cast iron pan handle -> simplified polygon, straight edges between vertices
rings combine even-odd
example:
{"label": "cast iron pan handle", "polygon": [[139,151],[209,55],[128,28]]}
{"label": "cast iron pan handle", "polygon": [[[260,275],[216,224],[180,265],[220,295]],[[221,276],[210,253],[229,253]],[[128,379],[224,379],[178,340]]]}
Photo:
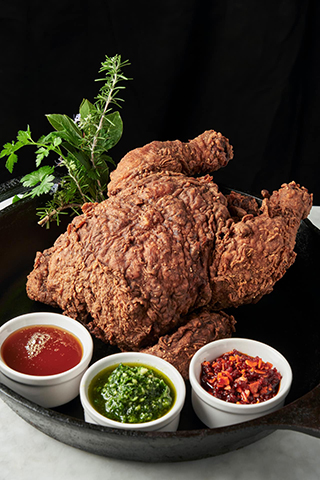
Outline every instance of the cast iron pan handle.
{"label": "cast iron pan handle", "polygon": [[307,394],[286,406],[275,412],[250,422],[259,425],[264,425],[268,429],[274,429],[291,430],[296,431],[316,437],[320,439],[320,384]]}

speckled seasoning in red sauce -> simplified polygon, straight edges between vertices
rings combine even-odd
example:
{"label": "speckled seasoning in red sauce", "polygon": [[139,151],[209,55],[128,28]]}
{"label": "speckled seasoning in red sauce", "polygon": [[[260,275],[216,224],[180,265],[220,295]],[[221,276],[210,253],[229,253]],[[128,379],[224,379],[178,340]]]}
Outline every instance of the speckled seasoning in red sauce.
{"label": "speckled seasoning in red sauce", "polygon": [[4,362],[11,368],[21,373],[40,376],[51,375],[61,373],[70,369],[77,365],[81,360],[83,352],[81,343],[73,334],[61,328],[50,325],[35,325],[21,328],[9,335],[3,343],[1,349],[1,355]]}
{"label": "speckled seasoning in red sauce", "polygon": [[206,361],[202,363],[201,368],[200,382],[202,387],[209,393],[217,398],[231,403],[240,404],[254,404],[263,402],[272,398],[278,393],[282,376],[273,365],[268,362],[264,362],[260,357],[253,357],[235,350],[235,349],[224,354],[212,361]]}

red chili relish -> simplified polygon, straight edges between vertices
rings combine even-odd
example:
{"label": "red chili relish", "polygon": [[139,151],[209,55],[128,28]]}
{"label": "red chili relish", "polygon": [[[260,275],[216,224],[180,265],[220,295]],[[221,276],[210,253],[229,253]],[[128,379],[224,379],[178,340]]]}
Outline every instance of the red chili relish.
{"label": "red chili relish", "polygon": [[278,393],[281,379],[281,375],[271,363],[265,362],[259,357],[252,357],[235,350],[224,354],[211,362],[207,361],[203,362],[200,378],[201,386],[209,393],[217,398],[231,403],[242,404],[254,404],[263,402],[273,397]]}
{"label": "red chili relish", "polygon": [[1,355],[5,363],[11,368],[21,373],[40,376],[51,375],[57,374],[71,369],[79,363],[82,357],[83,352],[81,343],[73,334],[59,327],[48,325],[36,325],[24,327],[14,332],[6,338],[1,347]]}

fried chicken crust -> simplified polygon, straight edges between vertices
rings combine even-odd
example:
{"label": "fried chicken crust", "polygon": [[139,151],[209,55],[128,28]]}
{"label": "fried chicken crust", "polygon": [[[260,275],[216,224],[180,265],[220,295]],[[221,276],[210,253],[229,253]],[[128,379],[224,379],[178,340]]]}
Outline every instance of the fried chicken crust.
{"label": "fried chicken crust", "polygon": [[[300,221],[307,216],[312,204],[312,197],[306,189],[292,182],[270,195],[265,191],[261,209],[254,200],[233,192],[225,198],[208,173],[226,165],[233,158],[232,148],[226,138],[214,131],[208,131],[189,142],[155,142],[129,152],[121,161],[111,176],[108,199],[100,203],[88,203],[83,206],[83,214],[75,218],[51,248],[37,253],[33,270],[27,279],[27,293],[30,298],[62,309],[65,314],[82,322],[97,337],[124,350],[140,350],[156,344],[160,337],[178,332],[170,344],[179,346],[183,338],[195,336],[199,345],[201,334],[205,340],[214,334],[204,319],[203,332],[198,319],[181,330],[188,320],[187,316],[204,308],[215,311],[257,301],[264,295],[271,292],[276,281],[280,279],[295,259],[294,244]],[[157,348],[158,353],[165,344],[169,356],[169,340],[163,338]]]}
{"label": "fried chicken crust", "polygon": [[99,204],[84,204],[83,214],[74,219],[52,248],[37,254],[33,272],[28,276],[27,291],[30,298],[62,308],[64,313],[85,323],[94,334],[103,340],[124,349],[136,350],[156,342],[159,337],[179,326],[183,317],[190,311],[207,304],[212,299],[207,267],[214,247],[215,233],[229,216],[227,201],[209,175],[197,178],[187,176],[180,171],[196,172],[205,169],[217,168],[231,159],[232,150],[226,138],[215,132],[207,132],[186,144],[179,142],[155,142],[126,155],[119,165],[110,183],[111,197]]}
{"label": "fried chicken crust", "polygon": [[233,149],[229,142],[229,140],[220,133],[213,130],[209,130],[190,141],[185,143],[178,140],[165,142],[155,141],[148,144],[140,148],[128,152],[119,163],[116,169],[110,174],[110,182],[108,186],[108,195],[115,195],[130,184],[139,182],[139,180],[153,173],[166,172],[179,173],[188,176],[192,176],[209,174],[221,168],[226,166],[233,157]]}
{"label": "fried chicken crust", "polygon": [[294,250],[297,232],[299,228],[301,220],[307,217],[312,205],[312,197],[305,188],[292,182],[288,184],[283,184],[280,190],[275,192],[270,196],[268,192],[264,191],[265,197],[258,215],[249,214],[242,217],[241,221],[236,222],[229,220],[216,236],[216,241],[210,273],[212,293],[211,307],[218,310],[250,303],[255,303],[265,295],[272,291],[276,282],[281,279],[287,270],[293,263],[296,257]]}
{"label": "fried chicken crust", "polygon": [[233,316],[220,312],[213,312],[204,307],[200,312],[194,312],[187,317],[186,322],[173,333],[160,337],[158,342],[153,346],[141,351],[157,356],[164,359],[176,367],[185,380],[189,378],[189,363],[194,354],[203,346],[210,342],[223,338],[229,338],[235,330],[235,320]]}

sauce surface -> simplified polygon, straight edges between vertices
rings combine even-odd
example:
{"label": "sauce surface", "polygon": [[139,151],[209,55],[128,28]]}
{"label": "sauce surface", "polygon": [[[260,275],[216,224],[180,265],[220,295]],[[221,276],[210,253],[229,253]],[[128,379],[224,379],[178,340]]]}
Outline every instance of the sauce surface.
{"label": "sauce surface", "polygon": [[32,375],[41,376],[52,375],[64,372],[76,366],[81,360],[83,352],[81,343],[73,334],[61,328],[51,325],[34,325],[24,327],[12,333],[3,343],[1,349],[1,355],[4,362],[11,368],[21,373]]}
{"label": "sauce surface", "polygon": [[231,403],[242,404],[255,404],[263,402],[273,397],[278,393],[282,376],[271,363],[265,362],[259,357],[253,357],[235,350],[227,352],[216,359],[212,361],[204,361],[201,366],[200,384],[206,391],[217,398]]}
{"label": "sauce surface", "polygon": [[94,408],[101,414],[113,420],[125,423],[142,423],[154,420],[166,414],[174,404],[175,392],[173,385],[161,372],[146,366],[130,364],[120,364],[116,367],[114,366],[101,371],[92,381],[89,386],[89,399]]}

